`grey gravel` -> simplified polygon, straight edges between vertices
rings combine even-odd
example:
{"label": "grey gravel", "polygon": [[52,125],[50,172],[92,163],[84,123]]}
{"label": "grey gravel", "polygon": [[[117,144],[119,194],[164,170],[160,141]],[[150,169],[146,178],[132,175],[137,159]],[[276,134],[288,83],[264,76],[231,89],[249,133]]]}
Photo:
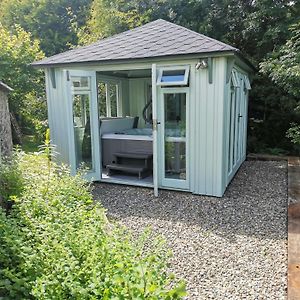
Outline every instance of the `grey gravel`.
{"label": "grey gravel", "polygon": [[187,281],[188,299],[286,299],[287,279],[287,167],[285,162],[275,162],[245,161],[227,190],[223,198],[218,198],[195,195],[188,193],[169,191],[161,191],[159,198],[155,198],[151,189],[108,184],[95,184],[94,193],[96,199],[101,199],[102,204],[108,211],[108,216],[116,219],[138,234],[146,227],[151,226],[153,230],[163,236],[166,240],[173,253],[170,270]]}

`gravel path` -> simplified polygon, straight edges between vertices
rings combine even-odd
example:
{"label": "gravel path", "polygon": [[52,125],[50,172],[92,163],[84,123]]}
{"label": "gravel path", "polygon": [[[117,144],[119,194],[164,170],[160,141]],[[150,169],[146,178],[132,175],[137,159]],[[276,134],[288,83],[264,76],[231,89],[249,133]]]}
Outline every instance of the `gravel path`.
{"label": "gravel path", "polygon": [[216,198],[171,191],[160,191],[160,198],[155,198],[151,189],[105,184],[96,184],[94,192],[96,199],[100,199],[104,207],[108,209],[108,215],[118,220],[136,232],[141,232],[146,226],[151,226],[154,231],[164,236],[173,252],[173,257],[171,261],[171,269],[177,276],[186,279],[189,299],[286,299],[287,255],[287,174],[286,162],[273,162],[247,161],[243,165],[227,190],[223,198]]}

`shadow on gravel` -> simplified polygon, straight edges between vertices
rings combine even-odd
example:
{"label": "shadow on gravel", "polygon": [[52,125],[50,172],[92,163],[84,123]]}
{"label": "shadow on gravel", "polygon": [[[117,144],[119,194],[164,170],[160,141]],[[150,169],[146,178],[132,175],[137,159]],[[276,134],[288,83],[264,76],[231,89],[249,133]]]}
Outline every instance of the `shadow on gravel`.
{"label": "shadow on gravel", "polygon": [[285,162],[272,162],[246,161],[244,163],[225,193],[224,197],[219,198],[195,195],[188,193],[169,191],[160,191],[160,197],[154,198],[152,189],[109,184],[95,183],[93,193],[95,199],[99,199],[103,205],[108,211],[108,215],[119,220],[124,218],[135,217],[183,223],[188,226],[199,226],[203,230],[211,231],[225,238],[234,240],[236,235],[256,236],[260,238],[275,239],[285,239],[287,228],[286,224],[287,216],[287,167]]}

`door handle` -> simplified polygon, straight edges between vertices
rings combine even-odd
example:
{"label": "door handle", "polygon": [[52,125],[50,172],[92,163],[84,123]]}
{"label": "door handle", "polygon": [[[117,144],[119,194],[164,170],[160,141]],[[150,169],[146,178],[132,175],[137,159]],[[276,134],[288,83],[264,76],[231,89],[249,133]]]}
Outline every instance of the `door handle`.
{"label": "door handle", "polygon": [[153,130],[157,130],[157,125],[158,125],[161,123],[159,122],[155,119],[153,119]]}

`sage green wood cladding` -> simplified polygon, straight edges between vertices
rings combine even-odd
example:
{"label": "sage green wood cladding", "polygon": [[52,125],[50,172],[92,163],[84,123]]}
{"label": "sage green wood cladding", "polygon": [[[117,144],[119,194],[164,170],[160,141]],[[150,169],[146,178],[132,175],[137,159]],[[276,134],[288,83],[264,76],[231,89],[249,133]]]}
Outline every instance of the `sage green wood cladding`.
{"label": "sage green wood cladding", "polygon": [[[196,64],[202,59],[201,55],[183,58],[164,58],[152,60],[128,61],[123,63],[97,64],[71,64],[66,67],[59,67],[51,70],[46,68],[46,76],[49,122],[52,143],[56,145],[57,159],[60,163],[70,164],[70,151],[74,151],[74,147],[70,144],[69,131],[72,126],[72,120],[65,116],[70,115],[68,102],[69,97],[68,72],[74,70],[95,72],[97,76],[97,81],[101,80],[102,73],[130,70],[156,70],[164,66],[188,66],[190,71],[188,89],[189,98],[187,110],[189,128],[187,160],[189,164],[189,184],[188,191],[197,194],[208,195],[220,197],[224,194],[227,186],[246,157],[246,135],[247,123],[248,91],[245,87],[245,76],[249,76],[252,69],[237,56],[232,54],[212,54],[209,68],[197,69]],[[139,127],[144,127],[145,123],[142,119],[142,112],[147,100],[147,92],[151,94],[151,77],[141,78],[120,78],[115,79],[120,81],[120,100],[122,104],[122,116],[140,116]],[[234,96],[232,96],[232,69],[238,78],[238,86],[234,87]],[[163,87],[156,87],[152,91],[156,91],[157,104],[161,102],[160,91]],[[158,174],[158,188],[167,188],[161,185],[162,174]],[[154,158],[154,164],[159,165],[161,158],[159,154],[156,162]],[[163,146],[158,139],[157,148]],[[101,157],[101,144],[99,153],[95,153]],[[155,112],[159,119],[160,112]],[[161,105],[156,105],[158,111]],[[152,68],[153,63],[157,66]],[[52,85],[54,79],[56,84]],[[152,83],[156,81],[152,79]]]}

